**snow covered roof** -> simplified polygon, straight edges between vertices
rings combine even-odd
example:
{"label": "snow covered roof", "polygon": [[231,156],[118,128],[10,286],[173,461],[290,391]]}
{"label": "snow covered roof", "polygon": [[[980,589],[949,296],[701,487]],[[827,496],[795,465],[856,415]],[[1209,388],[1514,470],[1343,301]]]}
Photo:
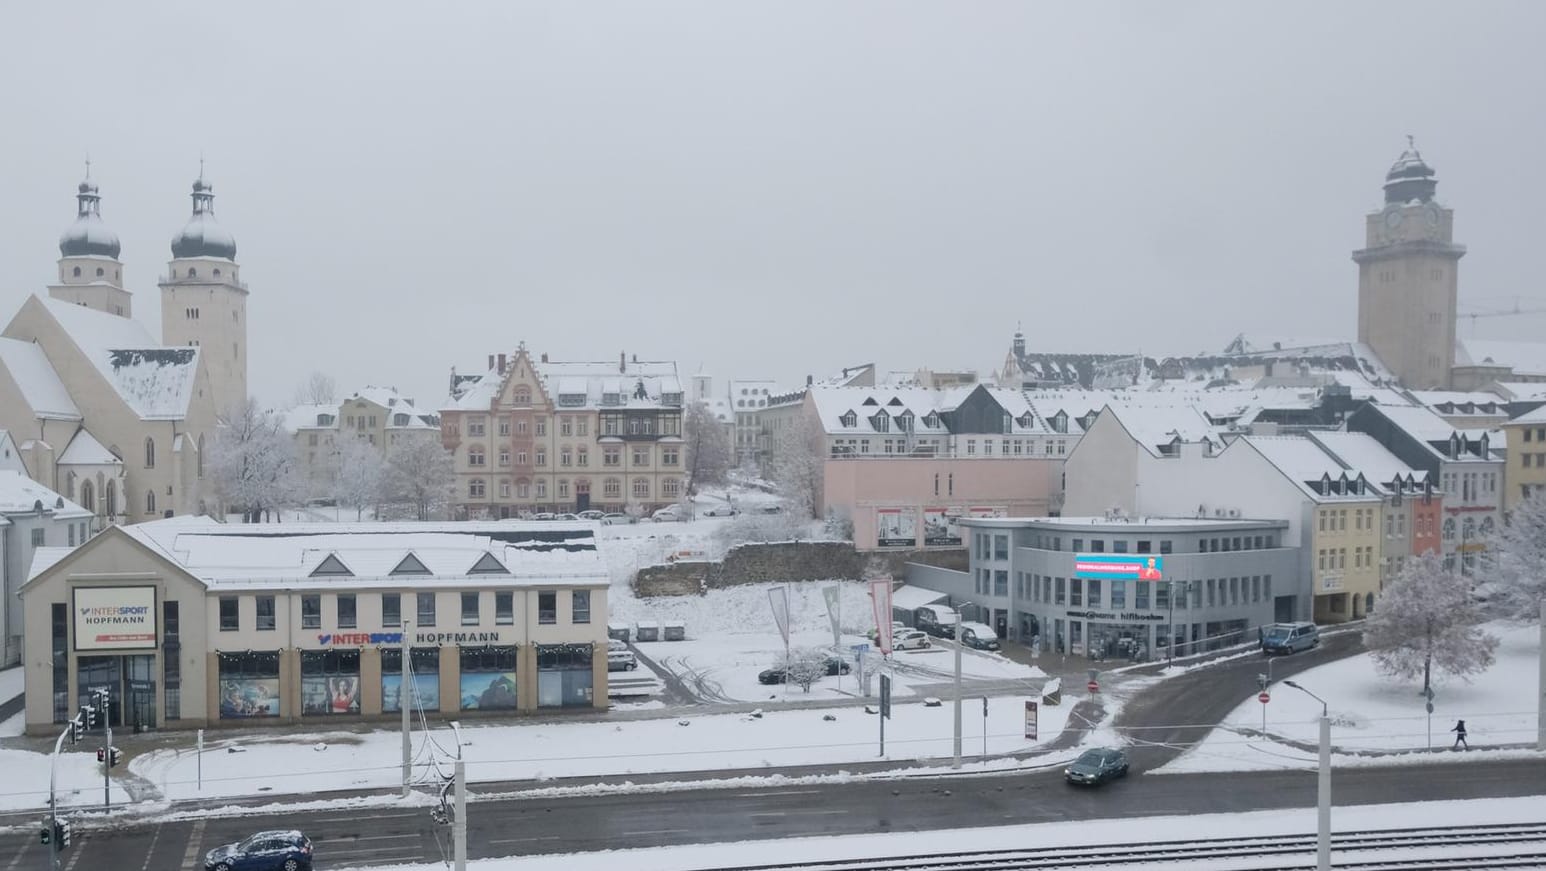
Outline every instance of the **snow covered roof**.
{"label": "snow covered roof", "polygon": [[197,347],[164,347],[136,321],[57,300],[39,298],[55,319],[129,407],[143,419],[178,419],[185,416],[194,390],[199,352]]}
{"label": "snow covered roof", "polygon": [[41,418],[81,419],[81,414],[40,346],[35,343],[0,337],[0,361],[16,383],[32,412]]}
{"label": "snow covered roof", "polygon": [[1511,367],[1515,375],[1546,376],[1546,343],[1479,339],[1458,339],[1457,344],[1456,365],[1495,365]]}
{"label": "snow covered roof", "polygon": [[[530,360],[532,369],[553,402],[561,409],[596,408],[681,408],[684,400],[683,386],[677,375],[676,363],[671,361],[575,362]],[[446,411],[466,410],[470,411],[489,410],[505,377],[495,368],[480,376],[454,376],[453,394],[441,408]],[[560,397],[571,397],[567,403]]]}
{"label": "snow covered roof", "polygon": [[465,522],[250,525],[221,524],[206,517],[179,517],[122,527],[122,531],[179,565],[211,588],[284,586],[288,588],[336,587],[464,587],[470,583],[507,586],[604,585],[609,582],[606,566],[597,550],[593,526],[511,521]]}
{"label": "snow covered roof", "polygon": [[905,431],[887,422],[885,433],[911,432],[915,435],[948,434],[953,432],[950,416],[977,390],[985,391],[1011,418],[1012,434],[1034,434],[1047,432],[1047,426],[1021,392],[984,385],[964,385],[946,388],[904,387],[886,385],[873,387],[812,386],[807,392],[827,433],[831,435],[869,435],[879,432],[871,418],[885,417],[892,420],[912,414],[912,427]]}
{"label": "snow covered roof", "polygon": [[936,603],[948,598],[947,594],[916,586],[904,585],[892,589],[892,607],[907,610],[913,610],[919,607]]}
{"label": "snow covered roof", "polygon": [[1378,494],[1372,491],[1363,494],[1323,492],[1316,482],[1328,480],[1340,483],[1344,478],[1355,479],[1359,476],[1356,471],[1350,473],[1319,445],[1304,436],[1244,436],[1236,444],[1246,444],[1255,449],[1306,495],[1318,502],[1333,501],[1361,501],[1377,498]]}
{"label": "snow covered roof", "polygon": [[1350,471],[1361,473],[1369,481],[1385,489],[1391,482],[1399,480],[1420,483],[1426,481],[1428,475],[1426,470],[1413,469],[1397,457],[1371,436],[1358,432],[1311,430],[1306,436],[1319,444]]}
{"label": "snow covered roof", "polygon": [[122,464],[121,460],[105,447],[86,428],[81,428],[76,433],[58,459],[58,465],[101,465]]}
{"label": "snow covered roof", "polygon": [[12,514],[27,513],[36,510],[40,502],[44,511],[52,512],[56,518],[89,518],[91,514],[80,506],[64,498],[54,491],[16,471],[0,470],[0,514]]}
{"label": "snow covered roof", "polygon": [[[279,421],[285,430],[293,433],[303,429],[331,428],[336,429],[338,425],[337,417],[340,406],[336,403],[322,403],[320,404],[302,404],[278,413]],[[318,423],[321,415],[332,417],[332,423],[326,424]]]}
{"label": "snow covered roof", "polygon": [[1105,406],[1101,414],[1111,413],[1143,448],[1155,456],[1161,456],[1160,446],[1176,442],[1195,443],[1206,441],[1216,446],[1222,446],[1222,439],[1217,428],[1196,407],[1189,405],[1169,405],[1153,406],[1134,404]]}
{"label": "snow covered roof", "polygon": [[1511,424],[1537,424],[1546,423],[1546,405],[1541,405],[1531,411],[1514,418],[1507,423]]}

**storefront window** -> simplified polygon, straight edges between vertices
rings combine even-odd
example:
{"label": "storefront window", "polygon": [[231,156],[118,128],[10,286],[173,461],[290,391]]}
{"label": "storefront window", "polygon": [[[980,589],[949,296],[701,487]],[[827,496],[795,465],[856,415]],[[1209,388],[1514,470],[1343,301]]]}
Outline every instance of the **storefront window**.
{"label": "storefront window", "polygon": [[68,694],[68,635],[69,609],[66,603],[53,603],[51,607],[52,639],[52,659],[53,713],[54,722],[64,723],[70,716]]}
{"label": "storefront window", "polygon": [[219,653],[220,717],[226,719],[276,717],[280,715],[279,654],[276,650],[263,652]]}
{"label": "storefront window", "polygon": [[306,716],[334,714],[357,714],[360,710],[360,652],[356,649],[301,651],[301,688],[302,714]]}
{"label": "storefront window", "polygon": [[513,710],[517,707],[516,650],[515,646],[468,648],[460,649],[460,706],[462,710]]}
{"label": "storefront window", "polygon": [[439,669],[440,648],[412,648],[410,655],[411,680],[404,681],[401,650],[397,648],[383,649],[381,653],[382,683],[382,712],[396,712],[401,710],[402,687],[406,683],[410,684],[412,705],[427,711],[440,710]]}
{"label": "storefront window", "polygon": [[166,600],[163,604],[163,648],[162,652],[164,695],[164,720],[176,720],[181,718],[180,711],[180,625],[179,602]]}
{"label": "storefront window", "polygon": [[563,644],[559,645],[539,645],[537,649],[538,673],[538,707],[587,706],[593,704],[593,675],[592,664],[593,648],[588,644]]}

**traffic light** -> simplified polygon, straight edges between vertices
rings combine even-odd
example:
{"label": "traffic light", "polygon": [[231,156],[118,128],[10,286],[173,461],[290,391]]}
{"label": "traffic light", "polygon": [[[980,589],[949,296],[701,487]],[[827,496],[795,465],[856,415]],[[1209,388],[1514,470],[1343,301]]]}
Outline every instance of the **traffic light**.
{"label": "traffic light", "polygon": [[109,749],[108,763],[110,768],[118,765],[121,760],[121,752],[119,748],[113,747]]}
{"label": "traffic light", "polygon": [[61,849],[69,847],[71,843],[71,828],[68,820],[60,822],[56,821],[54,825],[54,836]]}
{"label": "traffic light", "polygon": [[41,830],[41,844],[46,845],[50,845],[52,836],[53,826],[50,820],[44,820],[43,826]]}
{"label": "traffic light", "polygon": [[81,725],[78,718],[68,722],[68,739],[72,745],[79,742],[81,735]]}
{"label": "traffic light", "polygon": [[107,756],[105,748],[98,748],[96,752],[97,762],[102,763],[106,761]]}
{"label": "traffic light", "polygon": [[83,706],[83,711],[85,715],[85,729],[90,730],[96,726],[97,712],[95,706]]}

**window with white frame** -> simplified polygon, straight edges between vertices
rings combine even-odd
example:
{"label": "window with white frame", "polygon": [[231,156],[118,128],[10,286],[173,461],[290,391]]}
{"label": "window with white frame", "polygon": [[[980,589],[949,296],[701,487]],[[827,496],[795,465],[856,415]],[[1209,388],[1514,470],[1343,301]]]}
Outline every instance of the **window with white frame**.
{"label": "window with white frame", "polygon": [[485,481],[480,478],[474,478],[469,481],[468,494],[470,498],[483,498],[485,494]]}
{"label": "window with white frame", "polygon": [[633,496],[639,498],[648,498],[649,494],[649,483],[648,479],[642,478],[637,478],[633,480],[632,489]]}

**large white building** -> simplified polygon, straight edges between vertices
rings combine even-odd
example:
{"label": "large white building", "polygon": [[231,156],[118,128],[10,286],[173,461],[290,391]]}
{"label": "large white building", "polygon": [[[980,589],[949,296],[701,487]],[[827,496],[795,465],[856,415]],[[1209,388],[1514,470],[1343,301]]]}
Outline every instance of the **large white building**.
{"label": "large white building", "polygon": [[133,295],[125,286],[118,238],[101,220],[99,187],[88,178],[77,188],[77,220],[61,235],[57,279],[45,296],[31,295],[0,333],[0,427],[12,432],[29,476],[95,514],[94,528],[200,510],[205,451],[221,408],[246,400],[246,287],[240,282],[234,242],[214,221],[212,188],[201,178],[193,185],[193,212],[188,223],[172,240],[172,258],[161,281],[163,342],[133,317]]}

